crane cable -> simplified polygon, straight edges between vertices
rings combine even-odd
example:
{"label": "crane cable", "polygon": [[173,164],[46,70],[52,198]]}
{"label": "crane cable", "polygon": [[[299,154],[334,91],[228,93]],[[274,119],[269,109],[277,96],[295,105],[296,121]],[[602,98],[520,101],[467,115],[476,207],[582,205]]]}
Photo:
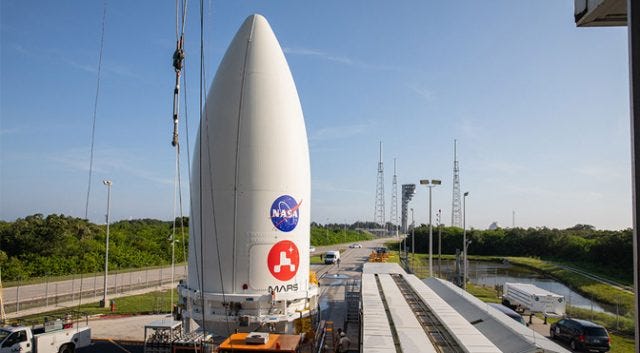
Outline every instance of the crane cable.
{"label": "crane cable", "polygon": [[182,70],[184,66],[185,53],[184,50],[184,34],[187,9],[187,0],[182,0],[182,21],[179,20],[179,8],[180,1],[176,0],[176,49],[173,55],[173,65],[175,72],[175,83],[173,101],[173,137],[171,143],[175,148],[178,144],[179,104],[180,98],[180,79]]}
{"label": "crane cable", "polygon": [[88,219],[88,212],[92,178],[94,154],[94,146],[97,115],[98,101],[100,89],[101,69],[102,65],[104,42],[105,24],[106,20],[107,4],[106,0],[103,0],[103,9],[102,24],[99,55],[97,74],[97,82],[92,123],[92,127],[90,147],[89,176],[85,207],[85,219]]}
{"label": "crane cable", "polygon": [[[171,256],[172,262],[171,283],[174,283],[175,271],[175,255],[176,213],[177,203],[179,202],[180,223],[183,249],[182,250],[184,261],[186,258],[185,247],[184,224],[182,202],[182,186],[180,170],[180,147],[178,137],[178,123],[179,101],[180,83],[181,73],[184,67],[184,32],[186,20],[187,6],[187,0],[176,0],[176,50],[173,55],[173,64],[176,74],[176,84],[174,90],[174,103],[173,117],[174,127],[172,145],[176,148],[175,153],[174,203],[171,242]],[[171,306],[173,307],[174,299],[172,290],[171,295]],[[182,21],[180,21],[180,7],[182,7]],[[185,93],[185,117],[186,115],[186,91]],[[187,284],[188,282],[188,271],[187,273]],[[188,138],[188,127],[187,130],[187,140]]]}

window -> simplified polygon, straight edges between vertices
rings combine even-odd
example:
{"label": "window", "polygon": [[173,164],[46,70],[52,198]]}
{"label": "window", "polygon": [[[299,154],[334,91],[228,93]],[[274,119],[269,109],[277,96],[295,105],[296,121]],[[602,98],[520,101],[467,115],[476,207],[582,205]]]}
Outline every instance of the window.
{"label": "window", "polygon": [[584,329],[586,335],[589,336],[602,336],[600,337],[608,336],[607,333],[604,328],[598,327],[588,327]]}

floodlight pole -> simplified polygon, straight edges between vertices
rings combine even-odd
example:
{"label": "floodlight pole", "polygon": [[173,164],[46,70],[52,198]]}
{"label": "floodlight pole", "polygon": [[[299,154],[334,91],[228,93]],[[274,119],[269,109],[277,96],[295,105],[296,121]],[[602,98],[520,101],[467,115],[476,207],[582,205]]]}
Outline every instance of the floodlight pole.
{"label": "floodlight pole", "polygon": [[441,279],[442,278],[441,267],[441,249],[442,243],[441,239],[442,231],[441,209],[438,210],[438,215],[437,219],[438,223],[438,275]]}
{"label": "floodlight pole", "polygon": [[415,233],[414,214],[414,210],[415,209],[411,208],[412,224],[411,229],[412,227],[412,251],[411,266],[411,270],[414,274],[415,272],[414,268],[415,254]]}
{"label": "floodlight pole", "polygon": [[440,180],[420,180],[420,184],[428,186],[429,192],[429,248],[429,276],[433,277],[433,249],[432,251],[433,245],[432,218],[432,187],[442,184]]}
{"label": "floodlight pole", "polygon": [[110,213],[110,192],[112,184],[111,180],[103,180],[103,184],[107,186],[108,195],[107,202],[106,225],[106,244],[105,255],[104,278],[104,284],[103,303],[103,307],[105,308],[109,307],[109,303],[107,301],[108,283],[108,263],[109,241],[109,235]]}

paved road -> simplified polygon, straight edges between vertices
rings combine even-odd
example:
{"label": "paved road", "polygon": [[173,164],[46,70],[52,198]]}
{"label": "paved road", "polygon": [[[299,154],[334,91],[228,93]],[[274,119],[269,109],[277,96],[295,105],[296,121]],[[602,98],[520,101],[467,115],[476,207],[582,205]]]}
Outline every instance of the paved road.
{"label": "paved road", "polygon": [[[68,280],[3,288],[3,298],[8,318],[26,315],[24,311],[28,309],[47,307],[72,303],[77,306],[79,302],[85,303],[99,301],[103,295],[104,281],[104,276],[96,276],[92,275],[80,275],[76,278]],[[119,296],[126,292],[138,291],[144,288],[149,288],[154,291],[156,287],[161,287],[172,282],[172,274],[171,267],[122,273],[112,272],[108,277],[108,296]],[[173,276],[174,282],[186,276],[186,265],[176,266]]]}

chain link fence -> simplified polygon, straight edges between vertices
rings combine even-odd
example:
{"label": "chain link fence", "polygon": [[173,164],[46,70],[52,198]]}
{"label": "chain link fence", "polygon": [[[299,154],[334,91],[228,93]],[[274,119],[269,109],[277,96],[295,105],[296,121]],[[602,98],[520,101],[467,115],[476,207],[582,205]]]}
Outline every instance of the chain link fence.
{"label": "chain link fence", "polygon": [[[61,280],[57,277],[44,277],[39,284],[30,282],[24,284],[20,281],[14,282],[12,286],[3,288],[3,300],[6,314],[13,314],[28,309],[42,307],[56,306],[61,303],[67,303],[71,302],[78,305],[88,302],[95,302],[102,299],[104,295],[104,273],[99,273],[73,275],[70,279]],[[110,271],[107,277],[107,296],[116,296],[146,289],[159,288],[172,283],[172,278],[174,283],[186,278],[186,265],[175,266],[175,272],[171,267],[153,268],[135,271]]]}

